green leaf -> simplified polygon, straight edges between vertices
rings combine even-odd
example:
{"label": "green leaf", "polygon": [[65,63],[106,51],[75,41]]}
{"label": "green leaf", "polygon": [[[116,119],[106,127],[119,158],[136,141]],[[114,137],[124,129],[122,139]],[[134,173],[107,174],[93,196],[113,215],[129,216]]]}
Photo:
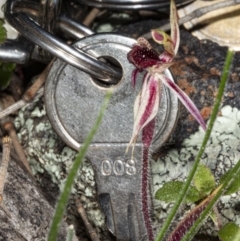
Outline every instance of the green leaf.
{"label": "green leaf", "polygon": [[[161,188],[156,192],[155,197],[158,200],[168,202],[175,202],[179,197],[179,190],[181,190],[184,185],[184,183],[179,181],[172,181],[164,184],[162,188]],[[200,198],[199,192],[194,187],[190,186],[186,196],[184,200],[184,202],[191,203],[191,202],[193,203],[199,200]]]}
{"label": "green leaf", "polygon": [[208,195],[214,189],[215,185],[215,180],[213,175],[210,169],[204,165],[202,164],[200,164],[197,169],[196,173],[193,179],[194,185],[201,195],[203,197]]}
{"label": "green leaf", "polygon": [[8,72],[13,71],[16,65],[13,63],[2,63],[1,65],[1,69],[4,71]]}
{"label": "green leaf", "polygon": [[13,63],[0,63],[0,88],[3,89],[7,87],[10,81],[11,76],[13,71],[14,70],[16,65]]}
{"label": "green leaf", "polygon": [[[224,193],[224,195],[230,195],[240,190],[240,172],[236,172],[238,173],[235,173],[235,178],[225,190]],[[221,185],[228,177],[228,176],[233,174],[232,171],[232,169],[231,169],[227,171],[221,178],[219,182],[220,182]]]}
{"label": "green leaf", "polygon": [[50,229],[48,237],[48,241],[56,241],[57,237],[58,229],[60,225],[62,218],[64,214],[65,208],[67,204],[68,199],[70,195],[73,184],[79,168],[82,161],[88,149],[88,148],[100,125],[105,111],[107,107],[111,97],[111,90],[109,90],[106,95],[98,116],[96,120],[95,124],[86,138],[86,139],[78,154],[68,175],[62,192],[60,195],[59,201],[58,201],[55,212]]}
{"label": "green leaf", "polygon": [[219,230],[218,235],[221,240],[222,241],[235,241],[238,234],[239,234],[240,230],[240,228],[234,223],[230,222],[225,225]]}
{"label": "green leaf", "polygon": [[4,26],[3,27],[4,22],[1,18],[0,21],[0,44],[4,43],[7,37],[7,32]]}

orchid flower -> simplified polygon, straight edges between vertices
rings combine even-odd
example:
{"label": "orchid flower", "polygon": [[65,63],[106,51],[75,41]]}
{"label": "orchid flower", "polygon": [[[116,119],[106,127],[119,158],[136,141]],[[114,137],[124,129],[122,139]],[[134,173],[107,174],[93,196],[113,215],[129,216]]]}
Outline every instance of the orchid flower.
{"label": "orchid flower", "polygon": [[[163,45],[164,49],[163,53],[159,55],[151,46],[147,40],[143,38],[139,38],[127,56],[130,63],[132,63],[136,68],[132,74],[132,81],[134,86],[136,82],[137,74],[146,69],[146,73],[144,76],[142,89],[136,99],[134,106],[134,124],[132,136],[128,146],[135,144],[139,133],[145,128],[152,128],[152,123],[157,115],[162,94],[163,84],[169,88],[176,94],[179,99],[198,122],[205,131],[206,129],[206,125],[198,109],[188,96],[170,79],[164,74],[165,70],[174,64],[173,60],[177,53],[179,47],[180,37],[178,22],[177,10],[175,5],[174,0],[171,0],[170,12],[171,32],[171,36],[158,29],[151,30],[153,40],[158,43]],[[142,136],[143,144],[149,146],[150,144],[148,134],[147,140],[143,135],[148,132],[145,130],[143,134]],[[149,130],[152,134],[151,141],[153,137],[153,131]]]}

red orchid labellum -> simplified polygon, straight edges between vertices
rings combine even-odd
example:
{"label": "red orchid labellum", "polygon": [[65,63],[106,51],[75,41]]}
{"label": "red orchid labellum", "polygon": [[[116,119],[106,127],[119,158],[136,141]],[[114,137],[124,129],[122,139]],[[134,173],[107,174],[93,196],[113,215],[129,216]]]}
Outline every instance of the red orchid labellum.
{"label": "red orchid labellum", "polygon": [[[158,29],[152,30],[152,37],[155,42],[163,45],[164,49],[163,53],[159,55],[151,46],[145,38],[138,38],[138,43],[134,45],[132,49],[128,54],[128,59],[136,68],[132,74],[132,81],[134,86],[138,72],[145,70],[147,71],[144,77],[142,89],[136,99],[134,106],[134,124],[132,137],[128,145],[135,144],[139,133],[145,128],[148,128],[148,124],[153,121],[157,114],[161,97],[163,84],[172,90],[183,104],[200,124],[205,131],[206,129],[206,125],[198,109],[188,96],[170,79],[163,72],[173,64],[173,59],[176,55],[179,47],[180,37],[178,22],[177,10],[175,5],[174,0],[171,0],[170,14],[171,30],[171,36]],[[149,142],[144,140],[144,136],[142,134],[143,145],[150,145]]]}

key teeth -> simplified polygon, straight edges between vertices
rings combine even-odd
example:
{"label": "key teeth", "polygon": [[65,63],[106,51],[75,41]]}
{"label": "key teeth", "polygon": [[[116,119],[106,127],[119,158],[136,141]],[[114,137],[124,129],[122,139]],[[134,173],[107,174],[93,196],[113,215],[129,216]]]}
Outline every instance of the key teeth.
{"label": "key teeth", "polygon": [[117,240],[118,241],[135,241],[139,240],[141,236],[140,233],[142,231],[139,225],[138,220],[139,222],[138,212],[136,206],[136,201],[135,194],[133,193],[129,193],[128,198],[128,200],[126,204],[127,212],[126,211],[127,217],[115,215],[117,216],[114,216],[114,214],[111,197],[109,193],[102,193],[100,194],[99,195],[99,202],[100,206],[106,217],[106,223],[109,230],[112,234],[116,236]]}
{"label": "key teeth", "polygon": [[135,202],[135,195],[132,193],[130,193],[129,196],[128,213],[128,223],[129,231],[130,241],[135,241],[137,240],[136,227],[137,223],[136,225],[136,208],[134,204]]}
{"label": "key teeth", "polygon": [[100,194],[99,195],[99,202],[100,206],[106,217],[106,223],[109,230],[114,236],[116,233],[114,222],[113,211],[111,203],[111,198],[109,193],[102,193]]}

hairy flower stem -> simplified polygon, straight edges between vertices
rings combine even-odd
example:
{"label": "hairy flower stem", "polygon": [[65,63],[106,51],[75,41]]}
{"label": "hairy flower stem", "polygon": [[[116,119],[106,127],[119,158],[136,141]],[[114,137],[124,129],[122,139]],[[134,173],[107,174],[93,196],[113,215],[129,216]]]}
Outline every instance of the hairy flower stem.
{"label": "hairy flower stem", "polygon": [[154,239],[153,231],[151,223],[151,220],[149,212],[148,192],[149,188],[149,182],[148,178],[149,174],[148,175],[149,167],[149,148],[145,146],[144,145],[143,152],[143,158],[142,177],[142,208],[144,221],[147,232],[148,238],[149,241],[153,241]]}
{"label": "hairy flower stem", "polygon": [[143,153],[142,160],[143,158],[142,173],[142,201],[142,209],[144,221],[147,232],[148,239],[149,241],[153,241],[154,239],[153,229],[152,227],[150,215],[149,210],[150,210],[149,203],[149,165],[150,162],[149,157],[149,148],[153,137],[155,125],[155,117],[144,129],[143,127],[142,135],[143,149]]}

